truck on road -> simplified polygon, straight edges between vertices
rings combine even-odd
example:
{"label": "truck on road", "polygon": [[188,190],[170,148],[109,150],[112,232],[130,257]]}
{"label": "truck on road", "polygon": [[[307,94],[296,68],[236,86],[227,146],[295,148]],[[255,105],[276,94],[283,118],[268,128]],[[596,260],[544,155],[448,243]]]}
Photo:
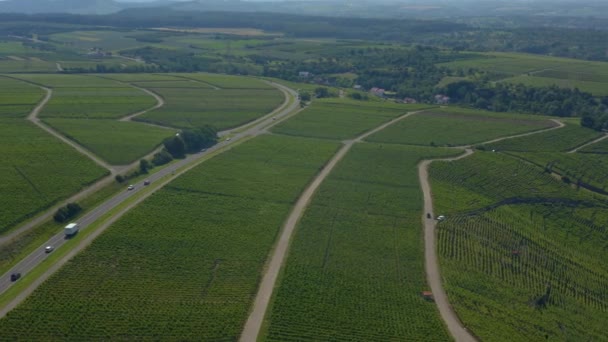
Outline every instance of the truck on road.
{"label": "truck on road", "polygon": [[76,223],[71,223],[66,226],[65,226],[64,230],[66,237],[70,237],[74,235],[78,232],[79,228],[78,224]]}

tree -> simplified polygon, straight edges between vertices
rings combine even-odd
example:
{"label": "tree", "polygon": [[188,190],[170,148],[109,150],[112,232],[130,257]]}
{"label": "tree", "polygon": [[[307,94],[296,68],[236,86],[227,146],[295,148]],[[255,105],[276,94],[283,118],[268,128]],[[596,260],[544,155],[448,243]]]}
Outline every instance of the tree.
{"label": "tree", "polygon": [[144,174],[148,173],[148,170],[150,167],[151,166],[149,161],[145,159],[141,159],[140,162],[139,166],[140,168],[140,172]]}
{"label": "tree", "polygon": [[330,97],[330,93],[328,88],[324,87],[317,87],[315,90],[315,96],[318,98],[323,98]]}
{"label": "tree", "polygon": [[173,158],[184,158],[186,150],[186,146],[178,133],[174,137],[166,138],[163,142],[165,149],[170,153]]}

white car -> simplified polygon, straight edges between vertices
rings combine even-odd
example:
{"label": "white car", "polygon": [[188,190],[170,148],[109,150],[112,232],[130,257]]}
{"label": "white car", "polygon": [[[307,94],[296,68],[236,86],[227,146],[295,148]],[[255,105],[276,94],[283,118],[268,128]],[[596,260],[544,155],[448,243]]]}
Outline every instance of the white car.
{"label": "white car", "polygon": [[128,188],[129,191],[134,190],[135,186],[134,188],[134,185],[129,185]]}
{"label": "white car", "polygon": [[54,247],[50,245],[48,246],[46,246],[45,249],[45,253],[49,253],[53,251],[54,249]]}
{"label": "white car", "polygon": [[226,141],[230,141],[231,139],[232,138],[227,138]]}

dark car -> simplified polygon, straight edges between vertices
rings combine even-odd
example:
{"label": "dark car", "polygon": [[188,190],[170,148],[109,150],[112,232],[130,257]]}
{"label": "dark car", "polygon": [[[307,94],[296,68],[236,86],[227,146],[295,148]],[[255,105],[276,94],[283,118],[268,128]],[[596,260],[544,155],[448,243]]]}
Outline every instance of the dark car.
{"label": "dark car", "polygon": [[12,273],[10,277],[11,281],[13,281],[13,282],[17,280],[21,277],[21,273]]}
{"label": "dark car", "polygon": [[150,180],[145,180],[143,184],[146,186],[150,184],[151,183]]}

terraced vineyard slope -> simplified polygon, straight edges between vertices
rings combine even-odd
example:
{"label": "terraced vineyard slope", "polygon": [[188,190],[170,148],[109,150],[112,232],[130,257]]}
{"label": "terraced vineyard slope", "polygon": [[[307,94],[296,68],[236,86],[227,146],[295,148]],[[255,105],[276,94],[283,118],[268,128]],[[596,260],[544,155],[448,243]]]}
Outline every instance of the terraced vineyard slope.
{"label": "terraced vineyard slope", "polygon": [[465,325],[484,341],[604,340],[608,338],[605,328],[605,318],[608,314],[608,268],[603,261],[607,259],[605,227],[608,223],[607,208],[604,198],[578,191],[544,172],[542,168],[500,153],[481,152],[456,162],[431,164],[431,173],[437,213],[445,215],[447,219],[438,225],[439,244],[438,248],[445,285],[451,303]]}
{"label": "terraced vineyard slope", "polygon": [[269,328],[264,340],[275,341],[355,340],[368,341],[376,340],[441,341],[449,340],[449,336],[440,319],[435,305],[422,297],[422,292],[426,290],[421,232],[421,196],[417,176],[417,164],[421,159],[457,154],[461,151],[427,148],[372,144],[356,144],[321,186],[297,228],[271,311],[267,313]]}
{"label": "terraced vineyard slope", "polygon": [[[67,338],[78,340],[116,339],[207,340],[234,340],[238,338],[250,307],[262,269],[280,227],[300,192],[337,149],[339,144],[301,138],[263,136],[232,149],[193,169],[153,195],[111,227],[90,246],[41,286],[20,306],[8,314],[0,323],[3,338],[19,339],[26,330],[29,338],[40,340],[61,340]],[[65,323],[77,321],[77,325]]]}

